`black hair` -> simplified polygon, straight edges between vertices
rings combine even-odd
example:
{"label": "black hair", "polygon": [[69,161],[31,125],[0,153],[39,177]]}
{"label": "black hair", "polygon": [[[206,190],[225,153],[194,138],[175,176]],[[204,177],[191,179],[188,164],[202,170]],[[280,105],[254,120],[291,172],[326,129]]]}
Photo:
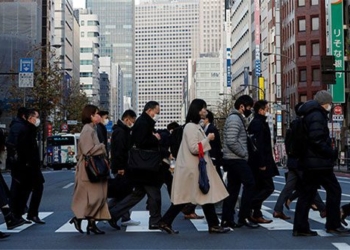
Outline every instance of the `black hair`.
{"label": "black hair", "polygon": [[180,126],[177,122],[172,122],[167,125],[167,130],[169,130],[169,131],[174,129]]}
{"label": "black hair", "polygon": [[127,118],[136,118],[137,115],[136,114],[133,110],[129,109],[125,111],[124,112],[121,119],[123,120]]}
{"label": "black hair", "polygon": [[37,109],[27,109],[27,112],[25,114],[25,119],[27,120],[31,117],[35,116],[37,111],[37,113],[39,113]]}
{"label": "black hair", "polygon": [[265,108],[268,103],[266,100],[257,100],[259,101],[255,102],[254,106],[253,109],[254,107],[254,112],[257,114],[260,109],[265,109]]}
{"label": "black hair", "polygon": [[248,95],[243,95],[241,96],[236,100],[234,106],[236,110],[237,108],[237,111],[242,104],[245,107],[249,106],[252,107],[254,103],[253,98]]}
{"label": "black hair", "polygon": [[110,112],[101,110],[99,111],[98,112],[98,113],[101,117],[105,115],[109,115],[109,113]]}
{"label": "black hair", "polygon": [[294,108],[296,115],[299,115],[299,109],[304,103],[305,102],[300,102],[296,104]]}
{"label": "black hair", "polygon": [[148,101],[144,107],[143,112],[145,112],[150,109],[155,109],[158,105],[159,107],[159,103],[155,101],[149,101],[149,103]]}
{"label": "black hair", "polygon": [[88,124],[92,122],[91,117],[93,115],[97,112],[98,112],[98,107],[94,105],[89,104],[87,105],[83,108],[82,115],[82,124]]}
{"label": "black hair", "polygon": [[17,111],[17,118],[23,118],[21,117],[26,116],[26,114],[28,111],[28,109],[24,107],[20,107]]}
{"label": "black hair", "polygon": [[201,119],[199,113],[202,109],[207,107],[207,105],[205,101],[201,99],[195,99],[191,102],[186,118],[186,123],[192,122],[196,124],[198,124]]}
{"label": "black hair", "polygon": [[214,119],[214,116],[212,112],[208,110],[206,111],[208,112],[206,118],[208,119],[209,123],[213,123]]}

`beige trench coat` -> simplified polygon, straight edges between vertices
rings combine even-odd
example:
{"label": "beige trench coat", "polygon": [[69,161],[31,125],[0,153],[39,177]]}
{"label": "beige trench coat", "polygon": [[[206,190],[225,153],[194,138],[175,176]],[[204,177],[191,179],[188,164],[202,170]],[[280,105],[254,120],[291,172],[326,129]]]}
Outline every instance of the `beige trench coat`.
{"label": "beige trench coat", "polygon": [[[208,151],[211,149],[209,141],[200,125],[192,123],[188,123],[184,129],[183,136],[176,161],[171,196],[171,201],[175,204],[191,203],[200,205],[207,204],[213,204],[222,200],[229,195],[213,164],[209,156]],[[200,191],[198,183],[199,175],[198,165],[199,161],[198,156],[198,142],[202,142],[205,155],[205,160],[207,163],[207,172],[209,180],[210,189],[208,194],[204,194]]]}
{"label": "beige trench coat", "polygon": [[92,155],[106,154],[104,144],[99,142],[95,127],[91,124],[85,124],[81,132],[78,147],[78,154],[79,160],[76,167],[75,184],[72,203],[72,209],[75,215],[79,219],[83,219],[87,217],[97,220],[107,220],[111,219],[107,203],[107,181],[96,183],[91,183],[88,178],[85,169],[85,162],[83,156],[88,153]]}

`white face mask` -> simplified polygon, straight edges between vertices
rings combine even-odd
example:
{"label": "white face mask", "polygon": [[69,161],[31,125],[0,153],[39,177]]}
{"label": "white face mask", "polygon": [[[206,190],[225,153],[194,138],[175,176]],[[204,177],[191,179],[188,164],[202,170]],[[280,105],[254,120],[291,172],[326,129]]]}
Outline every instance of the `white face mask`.
{"label": "white face mask", "polygon": [[40,125],[40,119],[38,118],[36,118],[36,121],[34,125],[37,127]]}
{"label": "white face mask", "polygon": [[103,123],[105,125],[107,125],[109,123],[109,119],[105,119]]}
{"label": "white face mask", "polygon": [[132,128],[134,125],[134,123],[129,124],[131,125],[127,125],[127,127]]}
{"label": "white face mask", "polygon": [[265,114],[266,117],[269,117],[270,115],[269,111],[268,113],[267,111]]}
{"label": "white face mask", "polygon": [[325,109],[329,112],[330,112],[332,108],[332,106],[328,104],[327,108]]}
{"label": "white face mask", "polygon": [[155,114],[155,116],[153,118],[154,121],[157,122],[159,120],[160,116],[159,114]]}

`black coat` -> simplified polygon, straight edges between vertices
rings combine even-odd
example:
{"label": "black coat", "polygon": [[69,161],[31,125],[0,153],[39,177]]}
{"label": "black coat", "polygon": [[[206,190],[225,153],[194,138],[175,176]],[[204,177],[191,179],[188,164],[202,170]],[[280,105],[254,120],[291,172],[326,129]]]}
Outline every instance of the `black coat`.
{"label": "black coat", "polygon": [[18,137],[22,130],[26,129],[26,120],[17,117],[11,121],[9,134],[6,141],[7,155],[9,157],[13,156],[15,154],[15,150],[18,143]]}
{"label": "black coat", "polygon": [[97,133],[99,141],[105,145],[106,153],[107,158],[109,158],[108,141],[107,130],[106,126],[101,123],[97,124]]}
{"label": "black coat", "polygon": [[[143,112],[139,118],[136,121],[132,129],[132,140],[135,146],[140,149],[153,150],[160,150],[160,142],[153,134],[155,131],[155,122],[147,113]],[[156,186],[160,185],[163,181],[162,177],[161,170],[157,173],[144,170],[131,170],[131,179],[136,183],[150,185],[156,185]]]}
{"label": "black coat", "polygon": [[304,116],[304,120],[306,128],[307,138],[306,142],[307,146],[306,152],[299,160],[298,166],[302,169],[333,169],[334,164],[337,154],[336,150],[333,150],[328,125],[328,120],[327,116],[328,112],[316,101],[312,100],[305,103],[301,106],[299,110],[300,114]]}
{"label": "black coat", "polygon": [[127,170],[128,162],[128,155],[129,151],[132,146],[131,129],[127,126],[120,120],[118,120],[116,125],[113,126],[112,130],[113,130],[111,138],[111,168],[113,173],[115,174],[120,170]]}
{"label": "black coat", "polygon": [[217,128],[216,128],[214,124],[210,124],[205,132],[206,136],[207,135],[210,133],[214,133],[215,137],[215,139],[211,141],[210,142],[211,149],[209,152],[209,154],[211,158],[215,158],[215,160],[213,160],[214,165],[216,166],[220,166],[223,155],[222,150],[222,146],[219,132]]}
{"label": "black coat", "polygon": [[[249,152],[249,157],[248,162],[252,169],[255,176],[269,178],[280,174],[279,173],[276,164],[274,160],[273,155],[270,130],[268,123],[266,121],[267,117],[259,114],[255,114],[253,119],[249,125],[248,130],[248,134],[253,134],[256,141],[257,152],[253,153]],[[266,167],[266,171],[258,170],[262,167]]]}
{"label": "black coat", "polygon": [[12,170],[12,176],[17,180],[22,183],[32,184],[33,183],[44,183],[44,178],[41,171],[40,164],[40,156],[39,149],[36,138],[37,138],[37,128],[32,124],[26,121],[26,127],[19,133],[17,147],[16,147],[18,155],[18,163]]}

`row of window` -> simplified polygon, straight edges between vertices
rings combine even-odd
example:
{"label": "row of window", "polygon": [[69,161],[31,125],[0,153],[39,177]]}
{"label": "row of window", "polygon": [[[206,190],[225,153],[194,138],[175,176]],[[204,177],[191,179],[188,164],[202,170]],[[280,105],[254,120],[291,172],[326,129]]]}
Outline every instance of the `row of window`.
{"label": "row of window", "polygon": [[[99,26],[99,22],[98,21],[88,20],[87,22],[87,26]],[[85,20],[82,20],[81,22],[81,26],[85,26]]]}
{"label": "row of window", "polygon": [[319,4],[319,0],[310,0],[312,1],[308,0],[298,0],[298,7],[302,7],[306,6],[306,3],[310,3],[311,5],[312,6],[317,5]]}
{"label": "row of window", "polygon": [[[319,23],[320,21],[318,16],[311,16],[311,30],[314,31],[319,30]],[[307,23],[306,19],[304,18],[300,18],[298,21],[298,31],[301,32],[306,31]]]}
{"label": "row of window", "polygon": [[[87,37],[99,37],[99,33],[97,32],[87,32]],[[81,32],[81,37],[85,37],[85,32]]]}
{"label": "row of window", "polygon": [[[311,43],[311,50],[312,56],[316,56],[320,55],[320,46],[319,42],[313,42],[315,43]],[[300,43],[299,46],[299,56],[302,57],[308,56],[307,55],[307,51],[310,51],[307,49],[307,45],[304,43]]]}

